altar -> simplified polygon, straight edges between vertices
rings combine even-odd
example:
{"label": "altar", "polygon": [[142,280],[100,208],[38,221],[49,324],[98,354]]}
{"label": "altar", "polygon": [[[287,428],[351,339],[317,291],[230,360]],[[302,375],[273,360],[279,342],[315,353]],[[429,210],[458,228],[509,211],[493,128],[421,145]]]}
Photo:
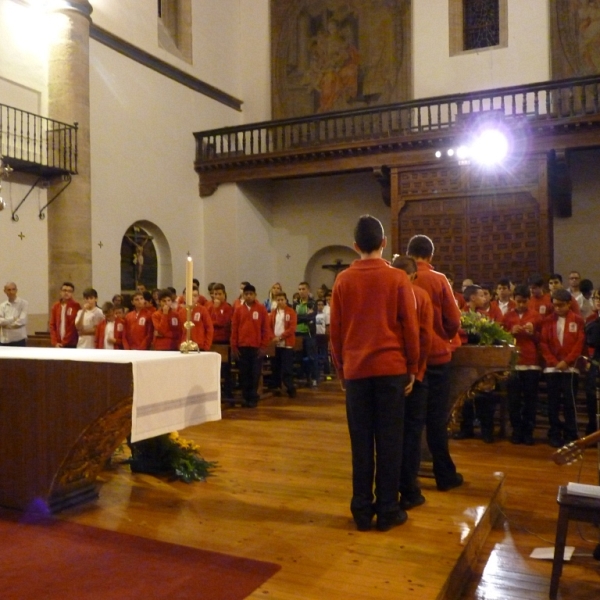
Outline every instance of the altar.
{"label": "altar", "polygon": [[54,511],[98,497],[94,480],[114,451],[131,432],[131,441],[138,441],[221,418],[220,393],[220,355],[212,352],[192,353],[32,348],[4,348],[0,349],[0,506],[25,510],[35,501],[41,501]]}

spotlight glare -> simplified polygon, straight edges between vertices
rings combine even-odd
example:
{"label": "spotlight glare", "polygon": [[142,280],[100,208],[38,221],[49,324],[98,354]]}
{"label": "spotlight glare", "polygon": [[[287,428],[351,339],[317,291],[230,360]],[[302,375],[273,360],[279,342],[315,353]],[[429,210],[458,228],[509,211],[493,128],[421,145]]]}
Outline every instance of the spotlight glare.
{"label": "spotlight glare", "polygon": [[455,151],[453,151],[455,150],[451,148],[447,150],[447,155],[450,157],[454,156]]}
{"label": "spotlight glare", "polygon": [[508,152],[508,141],[505,135],[499,131],[495,130],[486,130],[481,133],[472,146],[472,156],[479,162],[485,165],[493,165],[501,162],[506,156]]}
{"label": "spotlight glare", "polygon": [[435,157],[437,158],[441,158],[442,154],[443,153],[439,150],[435,152]]}
{"label": "spotlight glare", "polygon": [[464,159],[468,157],[470,153],[470,149],[466,146],[463,145],[457,148],[457,158],[462,159]]}

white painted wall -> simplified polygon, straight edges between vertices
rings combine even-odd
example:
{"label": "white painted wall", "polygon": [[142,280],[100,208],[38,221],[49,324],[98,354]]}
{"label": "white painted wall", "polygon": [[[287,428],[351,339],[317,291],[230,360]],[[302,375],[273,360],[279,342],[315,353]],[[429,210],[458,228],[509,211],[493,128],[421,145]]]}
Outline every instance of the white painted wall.
{"label": "white painted wall", "polygon": [[415,98],[420,98],[500,87],[547,80],[550,74],[548,0],[508,0],[508,47],[469,52],[456,56],[449,56],[449,25],[448,0],[413,1],[413,86]]}
{"label": "white painted wall", "polygon": [[600,213],[600,173],[597,168],[600,163],[600,150],[577,151],[570,155],[570,170],[572,182],[572,218],[554,218],[554,255],[555,271],[561,274],[566,285],[569,271],[576,270],[580,272],[582,277],[591,279],[596,288],[600,288],[600,263],[597,259],[596,248],[599,239]]}

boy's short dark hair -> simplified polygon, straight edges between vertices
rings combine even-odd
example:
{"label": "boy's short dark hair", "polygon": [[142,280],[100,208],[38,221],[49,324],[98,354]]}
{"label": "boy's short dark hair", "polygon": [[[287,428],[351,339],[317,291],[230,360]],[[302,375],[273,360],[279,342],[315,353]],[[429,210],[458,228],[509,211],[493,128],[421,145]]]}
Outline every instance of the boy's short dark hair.
{"label": "boy's short dark hair", "polygon": [[135,292],[132,296],[132,300],[136,298],[134,297],[141,296],[143,298],[144,298],[144,294],[141,292]]}
{"label": "boy's short dark hair", "polygon": [[548,281],[557,279],[558,280],[562,283],[563,281],[562,275],[561,275],[558,273],[553,273],[555,274],[551,274],[548,278]]}
{"label": "boy's short dark hair", "polygon": [[354,231],[354,241],[362,253],[371,253],[381,248],[384,238],[384,231],[382,223],[376,218],[370,215],[364,215],[359,218]]}
{"label": "boy's short dark hair", "polygon": [[73,283],[68,281],[62,283],[61,288],[66,286],[71,287],[71,288],[74,292],[75,288],[75,287]]}
{"label": "boy's short dark hair", "polygon": [[[169,288],[161,290],[160,290],[158,294],[158,300],[160,301],[166,298],[170,300],[172,299],[172,294]],[[145,293],[144,296],[145,298]]]}
{"label": "boy's short dark hair", "polygon": [[580,292],[583,294],[591,293],[593,291],[594,287],[593,283],[591,280],[587,279],[583,279],[580,281],[579,288]]}
{"label": "boy's short dark hair", "polygon": [[571,302],[572,296],[570,292],[567,289],[561,288],[552,292],[551,296],[552,300],[557,300],[563,302]]}
{"label": "boy's short dark hair", "polygon": [[244,293],[249,292],[257,293],[256,292],[256,287],[249,283],[245,284],[243,290]]}
{"label": "boy's short dark hair", "polygon": [[111,311],[114,311],[115,307],[113,303],[109,301],[103,303],[101,311],[106,315]]}
{"label": "boy's short dark hair", "polygon": [[286,300],[287,302],[287,296],[285,292],[281,291],[280,291],[276,293],[275,292],[274,298],[276,299],[279,297],[284,297]]}
{"label": "boy's short dark hair", "polygon": [[88,298],[92,297],[97,299],[98,295],[97,291],[93,288],[86,288],[83,292],[83,296],[84,298]]}
{"label": "boy's short dark hair", "polygon": [[415,259],[409,256],[396,256],[393,261],[392,266],[401,270],[402,270],[409,275],[411,275],[417,271],[417,267]]}
{"label": "boy's short dark hair", "polygon": [[543,277],[538,274],[534,274],[536,275],[532,275],[529,279],[529,285],[532,286],[539,287],[543,287],[545,282]]}
{"label": "boy's short dark hair", "polygon": [[214,293],[214,291],[219,290],[223,291],[224,294],[226,299],[227,299],[227,295],[226,290],[224,284],[220,283],[214,283],[212,290]]}
{"label": "boy's short dark hair", "polygon": [[[146,290],[142,292],[143,297],[146,302],[152,302],[153,300],[153,298],[152,293],[147,290]],[[160,292],[159,290],[159,294],[160,296]]]}
{"label": "boy's short dark hair", "polygon": [[309,290],[311,289],[310,285],[308,281],[301,281],[298,285],[298,286],[302,285],[307,287]]}
{"label": "boy's short dark hair", "polygon": [[513,295],[514,297],[519,296],[520,296],[524,298],[529,298],[531,297],[531,293],[529,287],[526,285],[524,285],[520,284],[522,285],[517,285],[514,290]]}
{"label": "boy's short dark hair", "polygon": [[176,289],[174,287],[168,286],[166,289],[174,296],[176,295]]}
{"label": "boy's short dark hair", "polygon": [[435,249],[432,241],[428,236],[420,234],[414,236],[409,240],[406,254],[418,259],[427,259],[432,257]]}
{"label": "boy's short dark hair", "polygon": [[467,286],[463,292],[463,296],[466,302],[470,302],[472,295],[482,289],[483,289],[481,286],[477,285],[469,285],[471,286]]}
{"label": "boy's short dark hair", "polygon": [[198,288],[200,287],[200,283],[198,279],[197,278],[193,278],[192,282],[194,283],[192,284],[198,286]]}
{"label": "boy's short dark hair", "polygon": [[499,279],[496,285],[497,286],[499,286],[510,287],[511,283],[510,279],[506,278],[502,278],[500,279]]}

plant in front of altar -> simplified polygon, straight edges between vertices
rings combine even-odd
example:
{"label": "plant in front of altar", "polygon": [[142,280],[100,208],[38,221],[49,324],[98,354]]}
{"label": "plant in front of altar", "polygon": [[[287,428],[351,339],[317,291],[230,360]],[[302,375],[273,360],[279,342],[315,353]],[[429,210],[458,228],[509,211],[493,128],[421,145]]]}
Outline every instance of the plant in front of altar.
{"label": "plant in front of altar", "polygon": [[461,314],[461,327],[467,333],[468,343],[484,346],[503,345],[514,345],[515,341],[514,337],[508,332],[498,323],[477,312],[470,311]]}
{"label": "plant in front of altar", "polygon": [[211,471],[217,464],[216,462],[206,461],[200,454],[200,448],[193,442],[180,437],[177,431],[168,435],[169,450],[171,457],[171,465],[177,478],[187,483],[195,481],[202,481],[211,475]]}

